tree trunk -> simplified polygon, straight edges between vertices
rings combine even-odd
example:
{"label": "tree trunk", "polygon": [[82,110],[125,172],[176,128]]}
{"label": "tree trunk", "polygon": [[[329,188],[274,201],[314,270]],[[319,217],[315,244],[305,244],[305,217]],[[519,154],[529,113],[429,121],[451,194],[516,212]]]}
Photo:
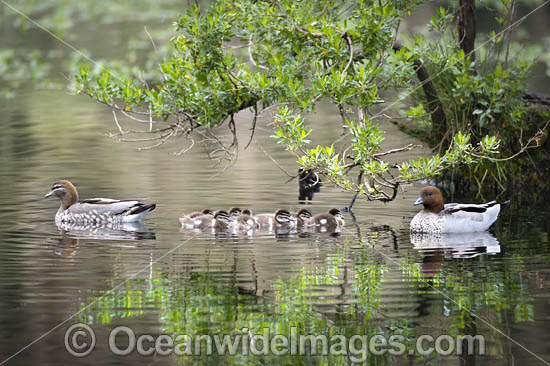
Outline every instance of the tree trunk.
{"label": "tree trunk", "polygon": [[475,61],[475,42],[476,34],[475,11],[475,0],[459,0],[459,5],[457,22],[458,34],[458,43],[460,48],[464,51],[467,56],[469,55],[471,61]]}
{"label": "tree trunk", "polygon": [[[431,136],[436,142],[443,138],[447,130],[447,119],[436,89],[430,78],[430,76],[423,64],[419,59],[415,59],[413,62],[416,68],[416,73],[418,78],[421,83],[426,99],[426,104],[430,113],[432,124]],[[396,42],[393,47],[394,50],[399,50],[403,47]]]}

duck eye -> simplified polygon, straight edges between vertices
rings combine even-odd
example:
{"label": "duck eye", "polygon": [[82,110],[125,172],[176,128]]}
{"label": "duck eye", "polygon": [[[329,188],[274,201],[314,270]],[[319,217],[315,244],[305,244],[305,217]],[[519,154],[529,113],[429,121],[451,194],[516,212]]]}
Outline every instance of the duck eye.
{"label": "duck eye", "polygon": [[432,194],[432,192],[429,192],[428,195],[431,196]]}

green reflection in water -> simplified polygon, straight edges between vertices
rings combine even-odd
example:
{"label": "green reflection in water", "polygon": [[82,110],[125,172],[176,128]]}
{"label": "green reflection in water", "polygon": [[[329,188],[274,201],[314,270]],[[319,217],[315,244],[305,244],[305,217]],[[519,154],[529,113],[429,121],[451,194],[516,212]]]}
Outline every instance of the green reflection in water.
{"label": "green reflection in water", "polygon": [[[489,326],[471,315],[469,308],[496,328],[502,328],[508,322],[533,322],[534,312],[527,282],[520,277],[523,269],[522,259],[516,257],[504,264],[481,256],[476,259],[484,262],[484,271],[469,272],[470,264],[451,266],[443,264],[437,273],[428,277],[421,264],[410,258],[383,261],[386,254],[380,255],[384,249],[371,249],[377,244],[378,234],[374,233],[366,237],[359,250],[350,248],[358,241],[353,237],[343,237],[339,249],[329,255],[316,265],[303,265],[295,275],[276,278],[260,297],[249,284],[238,281],[239,273],[207,272],[199,270],[154,272],[153,278],[128,279],[122,287],[111,293],[107,290],[89,291],[89,299],[80,305],[84,310],[79,316],[79,321],[94,324],[123,324],[126,318],[144,316],[151,312],[158,315],[163,334],[248,336],[268,331],[271,336],[280,334],[290,338],[299,334],[325,334],[328,338],[340,334],[349,338],[358,333],[370,337],[379,334],[389,336],[398,334],[404,337],[407,350],[415,348],[415,339],[422,334],[442,335],[482,334],[485,338],[487,355],[501,357],[505,352],[507,341]],[[240,364],[260,360],[268,364],[349,364],[349,357],[342,355],[304,356],[280,355],[238,355],[230,357],[215,355],[207,356],[207,342],[201,342],[201,356],[180,356],[183,363],[191,362]],[[368,355],[367,364],[389,364],[397,359],[406,359],[410,355],[394,356],[388,353],[378,356]],[[440,363],[437,358],[415,354],[414,359],[421,362]],[[405,286],[407,291],[400,290],[393,296],[391,286]],[[119,284],[114,278],[106,282],[106,288],[111,288]],[[505,319],[507,309],[512,309],[513,319]],[[422,322],[418,322],[420,316],[429,318]]]}

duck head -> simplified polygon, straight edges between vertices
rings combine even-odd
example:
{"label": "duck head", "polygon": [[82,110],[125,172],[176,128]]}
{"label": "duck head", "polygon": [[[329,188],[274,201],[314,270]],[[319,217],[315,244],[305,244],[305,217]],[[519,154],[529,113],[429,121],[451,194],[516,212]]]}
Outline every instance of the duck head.
{"label": "duck head", "polygon": [[300,209],[296,214],[296,216],[301,218],[304,219],[311,219],[312,215],[313,216],[311,212],[309,210],[305,209]]}
{"label": "duck head", "polygon": [[437,187],[433,186],[429,186],[422,188],[420,192],[420,197],[415,201],[414,205],[422,204],[426,210],[436,213],[438,213],[443,210],[444,206],[443,198],[441,192]]}
{"label": "duck head", "polygon": [[335,218],[338,226],[344,226],[345,222],[344,218],[340,210],[336,208],[331,208],[333,209],[329,210],[329,214],[333,215]]}
{"label": "duck head", "polygon": [[76,189],[72,183],[66,180],[61,180],[55,182],[52,187],[51,191],[43,197],[46,198],[53,196],[58,197],[61,201],[61,205],[62,209],[66,209],[78,201],[78,194]]}
{"label": "duck head", "polygon": [[235,217],[239,216],[242,212],[242,209],[238,207],[231,207],[228,212],[230,216],[234,216]]}
{"label": "duck head", "polygon": [[283,209],[280,209],[275,212],[275,214],[274,218],[278,225],[283,226],[285,226],[296,227],[297,217],[293,215],[287,210]]}

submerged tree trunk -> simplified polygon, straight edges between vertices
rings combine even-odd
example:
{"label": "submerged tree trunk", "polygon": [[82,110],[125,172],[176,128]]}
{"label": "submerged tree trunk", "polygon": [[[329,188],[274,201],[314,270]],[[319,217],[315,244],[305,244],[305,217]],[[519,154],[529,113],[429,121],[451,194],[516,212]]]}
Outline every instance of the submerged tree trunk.
{"label": "submerged tree trunk", "polygon": [[476,33],[475,10],[475,0],[459,0],[459,5],[457,22],[458,34],[458,46],[464,51],[466,55],[469,55],[471,61],[475,61],[475,43]]}

